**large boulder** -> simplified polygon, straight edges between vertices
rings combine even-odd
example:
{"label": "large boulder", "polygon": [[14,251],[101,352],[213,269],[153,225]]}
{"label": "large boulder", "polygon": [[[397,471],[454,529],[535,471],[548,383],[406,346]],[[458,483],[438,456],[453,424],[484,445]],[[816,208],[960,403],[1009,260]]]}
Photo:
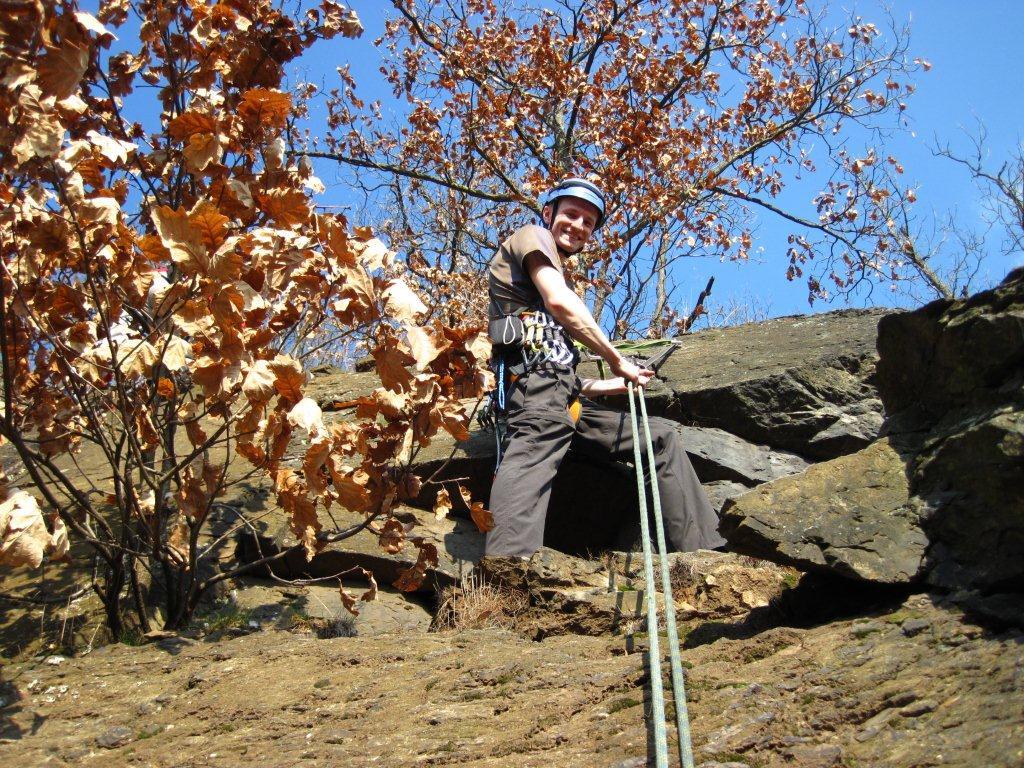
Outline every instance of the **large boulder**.
{"label": "large boulder", "polygon": [[808,462],[796,454],[786,451],[773,450],[764,445],[756,445],[721,429],[703,427],[681,426],[679,430],[683,443],[696,472],[703,482],[724,481],[734,481],[750,487],[782,477],[800,472],[809,467]]}
{"label": "large boulder", "polygon": [[765,322],[704,331],[687,336],[660,372],[667,386],[650,394],[651,411],[689,425],[718,428],[755,444],[790,451],[810,459],[830,459],[862,448],[877,436],[882,422],[882,408],[872,381],[877,357],[875,346],[878,322],[888,313],[883,310],[848,310],[808,316],[782,317]]}
{"label": "large boulder", "polygon": [[1013,271],[1000,286],[962,301],[937,301],[913,312],[888,315],[879,325],[877,383],[886,411],[885,438],[852,455],[810,467],[806,472],[769,483],[724,503],[721,528],[734,548],[810,570],[827,570],[851,577],[890,583],[921,581],[945,589],[999,590],[1024,588],[1024,297],[1024,269]]}
{"label": "large boulder", "polygon": [[887,440],[881,440],[854,454],[815,465],[803,473],[764,484],[748,493],[727,501],[722,511],[720,530],[735,550],[764,557],[805,570],[835,572],[845,576],[887,583],[906,583],[919,578],[928,542],[920,527],[919,512],[911,498],[904,460]]}
{"label": "large boulder", "polygon": [[937,586],[954,589],[965,585],[989,589],[1024,587],[1024,321],[1024,268],[1012,271],[1000,286],[962,301],[937,301],[915,312],[890,316],[880,325],[878,346],[881,356],[878,368],[879,389],[889,415],[889,431],[906,445],[912,456],[907,465],[911,490],[923,508],[922,527],[930,543],[927,559],[928,581]]}

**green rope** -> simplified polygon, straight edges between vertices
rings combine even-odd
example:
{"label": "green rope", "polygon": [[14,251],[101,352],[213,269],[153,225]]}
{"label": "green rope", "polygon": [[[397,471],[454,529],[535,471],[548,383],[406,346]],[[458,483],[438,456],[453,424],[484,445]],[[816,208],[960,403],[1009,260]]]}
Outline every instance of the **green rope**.
{"label": "green rope", "polygon": [[[671,668],[680,764],[684,768],[694,768],[691,740],[685,690],[685,680],[681,662],[674,601],[672,591],[659,490],[655,477],[655,459],[644,394],[642,388],[639,394],[640,410],[644,429],[647,452],[649,473],[651,480],[653,505],[663,591],[666,608],[666,623],[671,659]],[[638,466],[638,478],[642,475]]]}
{"label": "green rope", "polygon": [[656,761],[657,768],[668,768],[668,753],[665,723],[665,707],[661,669],[654,573],[645,490],[634,394],[634,385],[630,381],[628,389],[630,412],[640,508],[641,534],[644,559],[646,608],[647,613],[649,677],[651,684],[652,714],[654,722]]}

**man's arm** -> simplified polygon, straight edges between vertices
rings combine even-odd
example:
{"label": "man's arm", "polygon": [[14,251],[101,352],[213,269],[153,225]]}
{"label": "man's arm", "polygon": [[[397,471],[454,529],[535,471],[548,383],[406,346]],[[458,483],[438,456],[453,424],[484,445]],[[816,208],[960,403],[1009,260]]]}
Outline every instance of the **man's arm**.
{"label": "man's arm", "polygon": [[539,292],[549,313],[562,325],[573,338],[581,342],[605,360],[615,374],[640,386],[645,386],[654,375],[653,371],[640,367],[625,359],[611,343],[597,324],[585,303],[569,288],[560,272],[542,255],[530,253],[525,260],[528,273]]}
{"label": "man's arm", "polygon": [[624,394],[627,390],[627,385],[625,379],[621,377],[616,377],[605,379],[581,379],[581,395],[588,397],[593,397]]}

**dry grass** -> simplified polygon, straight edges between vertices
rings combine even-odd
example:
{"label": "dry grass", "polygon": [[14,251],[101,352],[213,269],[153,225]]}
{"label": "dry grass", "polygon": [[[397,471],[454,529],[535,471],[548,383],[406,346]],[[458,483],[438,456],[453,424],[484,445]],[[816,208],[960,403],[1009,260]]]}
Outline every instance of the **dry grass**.
{"label": "dry grass", "polygon": [[525,613],[529,607],[528,597],[525,593],[488,583],[479,576],[474,574],[463,580],[462,584],[445,590],[432,626],[433,631],[450,632],[488,628],[515,629],[517,619]]}

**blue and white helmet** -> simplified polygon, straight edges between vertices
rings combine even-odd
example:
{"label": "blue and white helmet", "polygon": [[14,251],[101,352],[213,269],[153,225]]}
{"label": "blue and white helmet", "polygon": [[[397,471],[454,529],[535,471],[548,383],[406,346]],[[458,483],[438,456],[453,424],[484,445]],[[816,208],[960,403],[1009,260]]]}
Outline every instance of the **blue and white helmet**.
{"label": "blue and white helmet", "polygon": [[552,189],[542,195],[539,200],[541,207],[555,203],[561,197],[573,197],[587,202],[595,206],[600,211],[595,227],[595,231],[601,227],[605,218],[605,200],[603,194],[597,186],[584,179],[572,177],[565,179]]}

